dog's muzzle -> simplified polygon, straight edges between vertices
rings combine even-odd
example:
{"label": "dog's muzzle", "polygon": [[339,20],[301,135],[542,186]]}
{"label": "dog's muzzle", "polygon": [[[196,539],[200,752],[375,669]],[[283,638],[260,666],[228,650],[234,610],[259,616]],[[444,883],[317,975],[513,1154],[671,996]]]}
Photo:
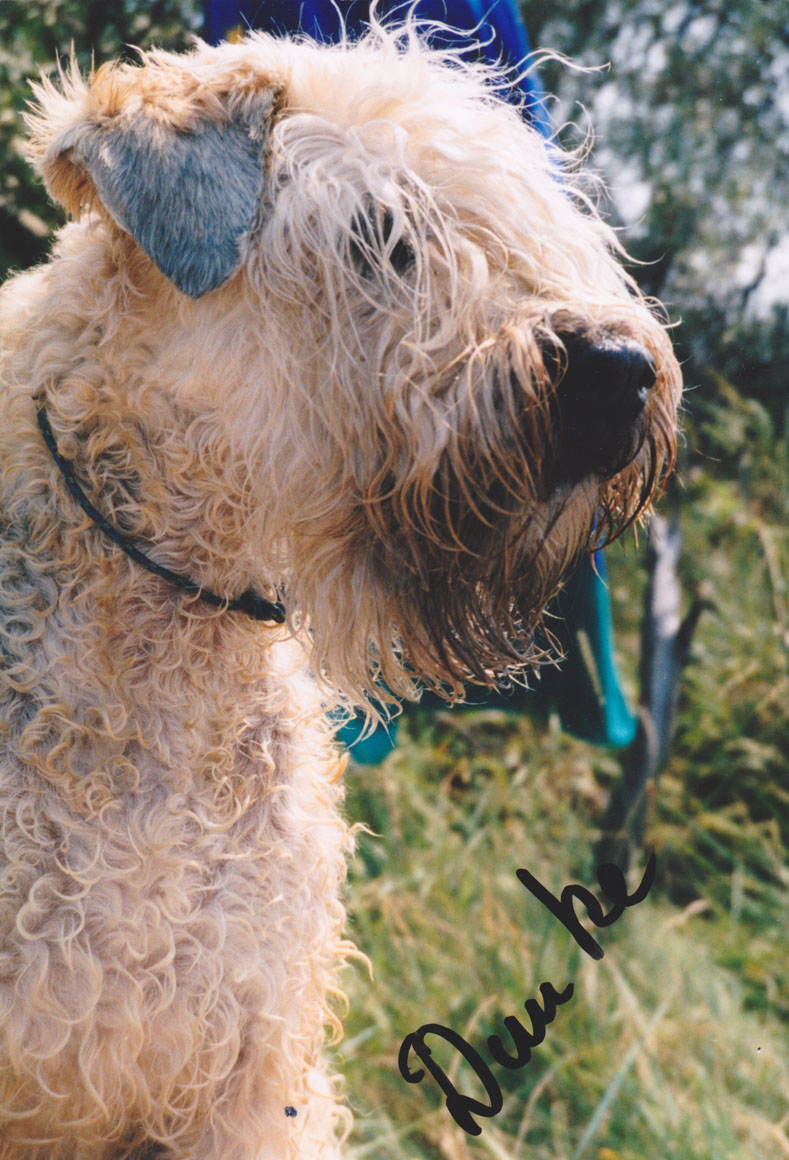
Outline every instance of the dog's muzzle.
{"label": "dog's muzzle", "polygon": [[[551,406],[556,443],[556,455],[553,466],[554,479],[574,482],[592,474],[611,476],[622,470],[637,454],[642,438],[642,420],[648,401],[649,392],[657,380],[657,365],[648,350],[633,340],[615,337],[592,340],[561,336],[565,354]],[[546,363],[556,362],[555,353],[546,355]]]}

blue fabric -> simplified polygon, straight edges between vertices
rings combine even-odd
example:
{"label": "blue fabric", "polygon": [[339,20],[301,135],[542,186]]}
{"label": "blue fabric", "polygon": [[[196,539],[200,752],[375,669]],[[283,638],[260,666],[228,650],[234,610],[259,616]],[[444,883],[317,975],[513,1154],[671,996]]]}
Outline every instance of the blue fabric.
{"label": "blue fabric", "polygon": [[[336,4],[328,0],[262,0],[255,2],[232,0],[204,0],[204,38],[216,44],[236,28],[255,28],[275,35],[302,32],[320,41],[333,42],[340,38],[343,24],[349,37],[358,37],[364,33],[369,18],[370,0],[340,0]],[[420,0],[414,12],[418,20],[448,25],[447,31],[435,29],[430,38],[437,46],[459,48],[469,57],[481,55],[487,62],[518,66],[530,55],[530,44],[515,0]],[[544,105],[544,94],[535,75],[521,78],[520,89],[525,101],[525,112],[530,121],[546,136],[550,135],[551,127]],[[401,0],[381,0],[376,11],[381,19],[402,17],[409,9]]]}

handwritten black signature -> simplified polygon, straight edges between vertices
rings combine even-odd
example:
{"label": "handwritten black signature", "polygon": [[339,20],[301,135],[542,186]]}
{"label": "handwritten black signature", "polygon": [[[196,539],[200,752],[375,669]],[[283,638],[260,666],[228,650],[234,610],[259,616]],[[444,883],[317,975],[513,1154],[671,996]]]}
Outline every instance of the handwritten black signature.
{"label": "handwritten black signature", "polygon": [[[427,1023],[405,1037],[400,1048],[398,1063],[400,1073],[407,1083],[420,1084],[428,1071],[444,1093],[448,1110],[459,1126],[472,1136],[480,1135],[481,1129],[472,1116],[487,1118],[495,1116],[503,1107],[503,1096],[496,1078],[481,1054],[452,1029],[438,1023]],[[632,907],[645,899],[654,881],[656,870],[656,858],[653,852],[648,861],[641,883],[632,894],[628,894],[624,874],[616,864],[604,863],[597,868],[597,877],[601,890],[612,906],[607,913],[592,892],[577,883],[566,886],[558,899],[527,870],[519,869],[516,874],[522,884],[566,927],[582,950],[596,960],[604,958],[604,952],[597,941],[582,925],[574,909],[574,900],[581,902],[595,927],[602,928],[613,924],[628,907]],[[526,999],[524,1006],[531,1022],[531,1032],[527,1030],[516,1016],[506,1016],[503,1021],[515,1048],[514,1055],[507,1050],[501,1037],[493,1034],[487,1038],[488,1053],[494,1062],[505,1069],[517,1070],[529,1063],[532,1048],[543,1042],[547,1026],[554,1020],[558,1008],[573,996],[574,986],[571,982],[559,993],[549,981],[539,985],[542,1004],[536,999]],[[488,1103],[473,1098],[457,1089],[447,1074],[434,1058],[425,1040],[427,1036],[444,1040],[467,1061],[484,1087]],[[424,1065],[417,1070],[411,1070],[409,1059],[412,1051]]]}

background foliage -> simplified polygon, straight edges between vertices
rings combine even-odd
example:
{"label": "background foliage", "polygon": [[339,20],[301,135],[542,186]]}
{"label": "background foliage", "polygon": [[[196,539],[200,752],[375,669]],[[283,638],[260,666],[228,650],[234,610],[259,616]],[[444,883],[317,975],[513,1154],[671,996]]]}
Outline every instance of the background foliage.
{"label": "background foliage", "polygon": [[[361,837],[348,888],[355,938],[373,960],[376,974],[350,973],[348,1035],[340,1049],[357,1118],[352,1155],[401,1160],[407,1157],[638,1160],[660,1155],[685,1160],[768,1160],[789,1155],[787,929],[789,807],[786,703],[786,382],[789,359],[789,18],[784,0],[527,0],[523,7],[532,42],[606,71],[577,72],[555,61],[542,66],[554,122],[571,145],[594,125],[593,165],[606,176],[608,210],[622,228],[644,289],[667,302],[688,386],[679,481],[669,499],[684,525],[684,591],[710,600],[685,677],[673,756],[652,801],[648,839],[658,852],[659,880],[648,900],[604,934],[605,960],[584,960],[566,933],[517,883],[514,869],[523,864],[556,891],[570,880],[594,884],[593,843],[620,760],[561,734],[555,721],[543,725],[490,712],[466,716],[415,712],[403,724],[401,746],[381,768],[349,771],[349,812],[381,835]],[[28,78],[73,46],[84,67],[145,43],[180,48],[200,25],[199,6],[189,0],[107,3],[66,0],[0,1],[0,273],[41,259],[58,218],[24,162],[21,120]],[[480,1047],[544,980],[577,986],[527,1068],[510,1074],[504,1110],[475,1141],[455,1127],[430,1086],[406,1087],[395,1070],[401,1037],[427,1020],[447,1023]],[[635,698],[643,543],[608,552],[624,680]]]}

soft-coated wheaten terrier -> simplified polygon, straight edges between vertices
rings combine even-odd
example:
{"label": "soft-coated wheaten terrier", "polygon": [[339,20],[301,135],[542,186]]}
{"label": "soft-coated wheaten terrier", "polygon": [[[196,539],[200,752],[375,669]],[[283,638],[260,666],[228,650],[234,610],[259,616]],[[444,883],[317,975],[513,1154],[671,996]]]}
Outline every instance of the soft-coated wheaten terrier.
{"label": "soft-coated wheaten terrier", "polygon": [[417,682],[452,695],[467,681],[490,682],[540,658],[534,635],[543,607],[593,538],[610,538],[643,512],[672,459],[680,376],[665,330],[618,263],[616,242],[553,150],[498,95],[487,73],[427,49],[410,27],[330,48],[251,35],[244,42],[103,67],[86,84],[74,68],[55,85],[41,84],[31,121],[33,158],[51,193],[72,215],[48,264],[12,279],[2,291],[0,389],[0,1160],[102,1160],[159,1155],[174,1160],[313,1160],[334,1155],[347,1116],[320,1059],[338,967],[346,953],[340,895],[350,834],[340,814],[342,767],[322,712],[331,701],[364,706],[373,695],[414,696]]}

